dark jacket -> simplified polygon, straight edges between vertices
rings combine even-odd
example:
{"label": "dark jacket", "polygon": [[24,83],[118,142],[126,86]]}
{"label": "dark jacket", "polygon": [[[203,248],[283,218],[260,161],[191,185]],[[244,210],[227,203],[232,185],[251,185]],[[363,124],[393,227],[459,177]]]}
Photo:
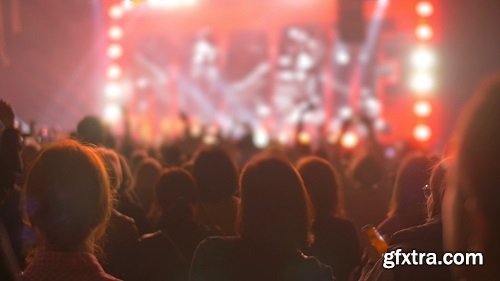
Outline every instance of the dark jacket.
{"label": "dark jacket", "polygon": [[[391,239],[391,244],[388,252],[400,249],[404,252],[410,252],[414,250],[420,253],[428,253],[432,252],[437,254],[437,260],[441,260],[444,253],[442,235],[442,224],[440,218],[425,224],[409,228],[395,233]],[[423,280],[430,281],[451,281],[452,279],[449,267],[443,266],[409,266],[405,265],[401,266],[396,266],[391,269],[384,269],[383,266],[384,259],[382,257],[376,264],[370,273],[360,280],[367,281],[419,281]]]}
{"label": "dark jacket", "polygon": [[190,277],[191,281],[248,281],[252,280],[267,281],[329,281],[333,280],[331,268],[323,264],[313,257],[306,256],[297,250],[291,251],[287,251],[271,248],[258,243],[246,241],[238,237],[212,237],[205,240],[198,246],[191,266]]}
{"label": "dark jacket", "polygon": [[339,281],[348,280],[351,273],[360,262],[361,255],[359,242],[356,230],[352,222],[345,219],[334,217],[327,217],[327,218],[316,220],[313,225],[313,231],[315,239],[310,248],[305,251],[305,253],[313,256],[322,262],[332,267],[336,278]]}

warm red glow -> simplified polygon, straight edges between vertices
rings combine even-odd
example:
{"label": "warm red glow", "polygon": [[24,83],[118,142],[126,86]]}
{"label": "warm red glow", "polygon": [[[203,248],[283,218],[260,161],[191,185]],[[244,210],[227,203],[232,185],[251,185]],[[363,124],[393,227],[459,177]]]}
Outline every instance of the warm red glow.
{"label": "warm red glow", "polygon": [[122,56],[123,52],[122,46],[118,44],[113,44],[109,46],[107,51],[108,57],[112,59],[116,59]]}
{"label": "warm red glow", "polygon": [[108,32],[108,35],[111,40],[118,40],[122,38],[123,36],[123,29],[121,27],[117,26],[114,26],[110,28]]}
{"label": "warm red glow", "polygon": [[427,1],[422,1],[417,4],[416,10],[418,15],[422,17],[428,17],[432,15],[434,11],[434,7],[433,7],[432,3],[431,3]]}
{"label": "warm red glow", "polygon": [[122,90],[121,86],[118,83],[112,82],[108,84],[107,84],[105,88],[105,94],[107,98],[112,99],[116,99],[122,94]]}
{"label": "warm red glow", "polygon": [[421,142],[425,142],[429,140],[431,138],[432,132],[429,126],[427,125],[422,124],[417,126],[414,129],[413,134],[416,140]]}
{"label": "warm red glow", "polygon": [[433,29],[427,24],[422,24],[416,27],[416,35],[419,40],[427,41],[428,40],[432,39],[433,35]]}
{"label": "warm red glow", "polygon": [[354,148],[358,145],[359,141],[359,137],[355,133],[351,132],[347,132],[342,136],[341,143],[342,147],[347,148],[345,149],[350,149]]}
{"label": "warm red glow", "polygon": [[298,142],[302,145],[309,145],[311,142],[311,135],[309,133],[305,132],[300,132],[298,136]]}
{"label": "warm red glow", "polygon": [[123,15],[123,10],[121,6],[115,5],[113,6],[111,6],[109,10],[109,17],[113,19],[120,19]]}
{"label": "warm red glow", "polygon": [[121,108],[118,104],[112,103],[110,104],[108,104],[104,110],[104,120],[109,123],[114,124],[120,120],[122,116],[122,112]]}
{"label": "warm red glow", "polygon": [[426,101],[418,101],[414,106],[414,112],[417,117],[421,117],[422,118],[430,116],[430,115],[432,112],[432,107],[430,103]]}
{"label": "warm red glow", "polygon": [[110,65],[107,70],[107,74],[108,78],[112,79],[116,79],[120,78],[122,74],[122,70],[121,67],[115,64],[111,65]]}
{"label": "warm red glow", "polygon": [[413,74],[410,81],[410,85],[411,89],[417,93],[422,94],[428,94],[434,90],[435,86],[435,80],[433,76],[429,73],[425,72],[420,72]]}

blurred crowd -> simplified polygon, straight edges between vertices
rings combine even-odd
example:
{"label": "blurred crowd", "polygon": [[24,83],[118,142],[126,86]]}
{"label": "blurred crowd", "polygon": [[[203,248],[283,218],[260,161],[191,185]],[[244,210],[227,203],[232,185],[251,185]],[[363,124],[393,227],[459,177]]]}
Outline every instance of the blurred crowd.
{"label": "blurred crowd", "polygon": [[[114,137],[100,119],[92,115],[83,118],[68,137],[48,137],[35,131],[23,135],[16,127],[14,110],[6,101],[0,100],[0,194],[1,280],[193,280],[285,280],[500,280],[500,126],[500,77],[486,80],[465,111],[453,137],[443,153],[430,152],[415,146],[407,146],[390,155],[378,141],[375,133],[370,129],[363,149],[355,153],[342,148],[340,144],[326,144],[314,148],[298,141],[292,146],[272,144],[262,150],[253,145],[251,133],[237,141],[218,136],[209,144],[190,134],[189,121],[185,118],[186,133],[179,139],[164,143],[158,147],[136,143],[128,131],[120,138]],[[483,252],[486,264],[480,267],[402,266],[389,270],[382,267],[382,254],[368,238],[366,229],[378,231],[389,249],[416,250],[422,252]]]}

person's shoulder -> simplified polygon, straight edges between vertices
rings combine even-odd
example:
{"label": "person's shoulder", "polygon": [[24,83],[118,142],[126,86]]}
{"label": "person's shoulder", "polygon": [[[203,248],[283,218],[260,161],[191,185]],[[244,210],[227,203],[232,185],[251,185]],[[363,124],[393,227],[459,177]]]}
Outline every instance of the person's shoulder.
{"label": "person's shoulder", "polygon": [[350,219],[343,217],[332,217],[332,222],[341,227],[343,227],[349,229],[355,229],[355,225],[354,224]]}
{"label": "person's shoulder", "polygon": [[123,214],[116,210],[113,210],[111,218],[114,222],[114,223],[130,227],[135,227],[135,223],[134,219]]}
{"label": "person's shoulder", "polygon": [[156,231],[156,232],[144,234],[141,238],[140,236],[139,242],[143,244],[151,243],[151,242],[164,239],[164,236],[161,231]]}
{"label": "person's shoulder", "polygon": [[233,245],[240,244],[242,240],[238,237],[234,236],[210,236],[212,237],[208,237],[199,244],[205,248],[210,248],[227,247],[231,247],[231,245]]}
{"label": "person's shoulder", "polygon": [[313,280],[322,280],[320,281],[334,280],[333,276],[333,272],[331,267],[321,262],[316,258],[312,256],[308,256],[302,253],[301,252],[299,256],[301,261],[300,272],[309,278],[314,277]]}
{"label": "person's shoulder", "polygon": [[347,235],[353,235],[356,233],[356,229],[354,223],[348,219],[341,217],[334,217],[332,216],[327,219],[317,223],[315,226],[315,230],[321,233],[325,232],[329,233],[333,233]]}
{"label": "person's shoulder", "polygon": [[225,256],[229,253],[234,251],[241,243],[242,240],[238,237],[234,237],[230,236],[226,237],[218,236],[213,236],[205,239],[201,242],[199,244],[196,251],[199,255],[205,255],[209,256],[211,255],[220,257]]}
{"label": "person's shoulder", "polygon": [[103,278],[98,281],[123,281],[123,280],[116,278],[106,273],[104,273],[101,277]]}
{"label": "person's shoulder", "polygon": [[397,246],[401,247],[406,245],[415,247],[420,246],[433,246],[438,248],[442,247],[442,243],[440,243],[442,234],[442,225],[440,221],[434,221],[425,224],[412,227],[401,230],[392,235],[391,240],[391,246]]}

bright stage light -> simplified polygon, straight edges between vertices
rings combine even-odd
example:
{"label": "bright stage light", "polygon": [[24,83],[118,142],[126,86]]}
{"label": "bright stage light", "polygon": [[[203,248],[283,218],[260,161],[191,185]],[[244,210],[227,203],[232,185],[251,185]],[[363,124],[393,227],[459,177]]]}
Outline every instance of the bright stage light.
{"label": "bright stage light", "polygon": [[122,88],[119,84],[114,82],[111,82],[107,84],[105,88],[105,94],[107,98],[112,99],[116,99],[121,96],[121,95],[123,92]]}
{"label": "bright stage light", "polygon": [[134,4],[135,4],[133,0],[125,0],[122,2],[122,6],[124,10],[129,11],[133,9],[134,8]]}
{"label": "bright stage light", "polygon": [[364,112],[368,117],[375,118],[379,116],[381,112],[382,108],[382,106],[379,100],[374,97],[368,97],[363,99],[362,104],[362,105]]}
{"label": "bright stage light", "polygon": [[422,94],[427,94],[433,90],[435,86],[435,82],[433,78],[429,73],[423,73],[425,72],[421,73],[418,73],[414,75],[411,79],[410,83],[410,87],[416,92]]}
{"label": "bright stage light", "polygon": [[304,145],[308,145],[310,144],[312,140],[311,135],[307,132],[303,132],[305,131],[301,132],[300,132],[298,136],[298,140],[299,144]]}
{"label": "bright stage light", "polygon": [[123,50],[121,45],[117,44],[113,44],[108,46],[107,53],[109,58],[114,59],[120,58],[123,54]]}
{"label": "bright stage light", "polygon": [[196,0],[185,0],[183,1],[185,6],[193,6],[197,4],[199,2]]}
{"label": "bright stage light", "polygon": [[122,115],[122,110],[120,106],[120,105],[113,103],[107,105],[104,110],[104,120],[109,123],[113,124],[117,122],[121,119]]}
{"label": "bright stage light", "polygon": [[123,29],[121,27],[117,26],[114,26],[109,29],[108,34],[109,38],[113,40],[118,40],[122,38],[123,36]]}
{"label": "bright stage light", "polygon": [[432,107],[429,102],[425,101],[418,101],[414,106],[414,112],[417,117],[421,117],[422,118],[430,116],[430,115],[432,112]]}
{"label": "bright stage light", "polygon": [[122,75],[122,71],[121,67],[115,64],[111,65],[110,65],[107,70],[107,74],[108,78],[113,79],[118,79]]}
{"label": "bright stage light", "polygon": [[425,40],[423,41],[430,40],[433,36],[433,31],[431,27],[427,24],[422,24],[418,26],[417,27],[415,33],[416,33],[416,37],[420,40]]}
{"label": "bright stage light", "polygon": [[411,56],[411,62],[413,66],[414,67],[419,70],[426,70],[433,67],[435,64],[436,59],[434,53],[429,49],[425,48],[422,48],[415,50]]}
{"label": "bright stage light", "polygon": [[345,65],[349,64],[350,60],[350,56],[347,50],[341,49],[336,52],[335,57],[336,62],[340,65]]}
{"label": "bright stage light", "polygon": [[432,15],[434,11],[434,7],[433,6],[430,2],[424,1],[418,3],[416,9],[418,15],[422,17],[428,17]]}
{"label": "bright stage light", "polygon": [[428,141],[431,138],[432,132],[429,126],[422,124],[417,126],[416,126],[413,132],[413,134],[416,140],[422,142]]}
{"label": "bright stage light", "polygon": [[160,7],[171,8],[182,6],[194,6],[199,1],[195,0],[148,0],[147,3],[152,6]]}
{"label": "bright stage light", "polygon": [[123,15],[123,10],[121,6],[115,5],[113,6],[111,6],[109,10],[109,17],[113,19],[120,19]]}
{"label": "bright stage light", "polygon": [[347,149],[351,149],[355,148],[358,144],[359,143],[359,139],[358,135],[352,132],[347,132],[342,136],[341,143],[342,147],[343,147]]}
{"label": "bright stage light", "polygon": [[269,136],[267,132],[264,128],[260,128],[256,130],[253,135],[253,142],[256,147],[261,149],[267,147],[269,144],[270,140]]}
{"label": "bright stage light", "polygon": [[351,118],[353,114],[352,109],[348,106],[344,106],[339,109],[339,117],[344,120],[347,119]]}

